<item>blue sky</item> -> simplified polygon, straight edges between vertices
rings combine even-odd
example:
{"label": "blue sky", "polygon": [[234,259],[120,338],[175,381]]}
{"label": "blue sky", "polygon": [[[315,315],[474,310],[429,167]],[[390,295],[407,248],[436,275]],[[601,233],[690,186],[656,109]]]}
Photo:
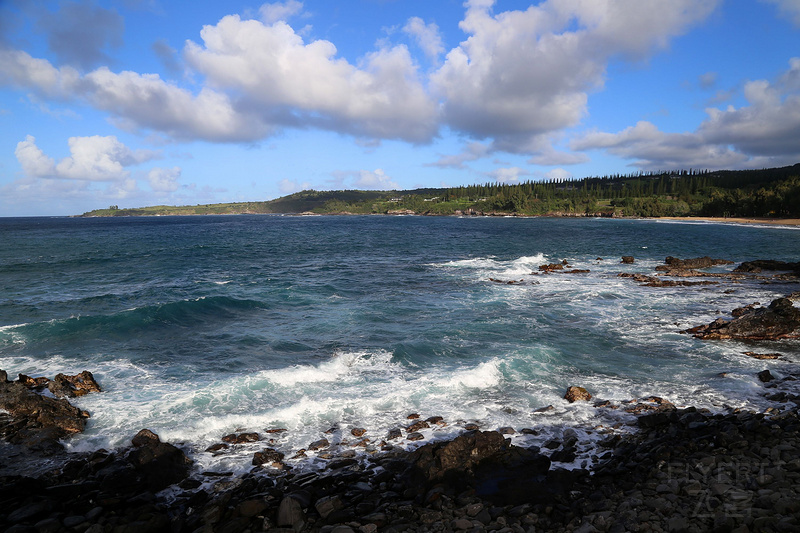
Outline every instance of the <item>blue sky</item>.
{"label": "blue sky", "polygon": [[304,189],[398,189],[590,176],[678,168],[729,169],[783,166],[800,162],[800,0],[467,0],[397,0],[289,1],[269,3],[147,0],[31,2],[26,0],[0,0],[0,216],[67,215],[112,205],[131,207],[271,199]]}

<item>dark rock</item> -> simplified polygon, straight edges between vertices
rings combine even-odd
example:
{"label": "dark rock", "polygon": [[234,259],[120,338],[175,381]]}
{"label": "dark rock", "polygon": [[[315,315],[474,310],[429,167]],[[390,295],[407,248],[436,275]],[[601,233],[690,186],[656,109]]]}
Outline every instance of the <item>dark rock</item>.
{"label": "dark rock", "polygon": [[205,451],[208,452],[214,453],[229,448],[229,445],[224,443],[218,443],[208,447]]}
{"label": "dark rock", "polygon": [[62,449],[62,445],[58,441],[72,434],[83,431],[89,414],[70,404],[67,400],[48,397],[36,393],[21,382],[0,381],[0,408],[8,412],[11,416],[15,424],[5,436],[10,442],[52,452]]}
{"label": "dark rock", "polygon": [[633,264],[635,261],[634,257],[632,256],[622,256],[621,263],[628,264]]}
{"label": "dark rock", "polygon": [[257,466],[269,463],[270,464],[276,463],[280,463],[284,458],[285,454],[274,449],[270,448],[264,448],[263,450],[254,454],[252,461],[252,465]]}
{"label": "dark rock", "polygon": [[329,446],[330,445],[329,441],[325,438],[315,441],[310,444],[309,443],[308,450],[311,451],[315,451]]}
{"label": "dark rock", "polygon": [[794,307],[791,300],[784,298],[780,298],[773,301],[768,308],[755,309],[729,321],[718,319],[709,324],[688,329],[683,332],[693,334],[696,338],[707,339],[736,339],[759,340],[773,340],[800,337],[800,310]]}
{"label": "dark rock", "polygon": [[500,427],[502,428],[498,428],[497,432],[503,435],[512,435],[516,433],[515,429],[512,427]]}
{"label": "dark rock", "polygon": [[567,390],[564,397],[568,402],[573,403],[577,401],[586,401],[591,400],[592,396],[585,388],[576,386],[570,386]]}
{"label": "dark rock", "polygon": [[354,437],[359,437],[363,436],[366,432],[366,429],[362,428],[353,428],[351,431],[351,435],[356,436]]}
{"label": "dark rock", "polygon": [[243,444],[248,443],[257,442],[260,438],[259,434],[254,432],[247,432],[249,433],[233,434],[226,435],[222,437],[222,441],[227,443],[234,444]]}
{"label": "dark rock", "polygon": [[439,416],[434,416],[427,418],[425,421],[430,424],[435,424],[440,425],[442,426],[447,424],[444,421],[443,417]]}
{"label": "dark rock", "polygon": [[392,428],[394,429],[390,429],[388,433],[386,439],[391,440],[396,439],[402,437],[402,432],[400,428]]}
{"label": "dark rock", "polygon": [[757,374],[758,379],[762,382],[766,383],[771,381],[775,378],[774,377],[770,372],[769,370],[763,370]]}
{"label": "dark rock", "polygon": [[559,263],[555,263],[553,264],[547,264],[541,265],[538,267],[539,271],[548,272],[556,271],[564,269],[564,265]]}
{"label": "dark rock", "polygon": [[407,419],[411,420],[420,418],[420,415],[416,413],[412,413],[407,416]]}
{"label": "dark rock", "polygon": [[157,491],[182,480],[187,477],[191,462],[180,449],[169,443],[161,442],[158,436],[150,430],[143,429],[131,440],[135,448],[128,454],[128,459],[137,471],[143,478],[150,490]]}
{"label": "dark rock", "polygon": [[412,432],[407,435],[407,439],[410,441],[416,441],[423,440],[425,436],[418,432]]}
{"label": "dark rock", "polygon": [[429,428],[430,426],[426,421],[419,420],[406,427],[406,432],[408,433],[417,432],[421,429]]}
{"label": "dark rock", "polygon": [[665,265],[656,267],[656,269],[661,271],[674,269],[681,270],[697,269],[708,268],[713,266],[722,265],[733,264],[733,261],[721,259],[713,259],[708,256],[690,259],[681,259],[670,256],[665,259]]}
{"label": "dark rock", "polygon": [[20,373],[18,376],[18,381],[23,384],[30,389],[40,389],[46,387],[50,381],[50,379],[46,377],[40,377],[34,378]]}
{"label": "dark rock", "polygon": [[751,273],[760,273],[762,270],[777,271],[800,272],[800,262],[793,262],[795,263],[773,260],[757,260],[744,262],[735,269],[734,272]]}
{"label": "dark rock", "polygon": [[63,374],[57,374],[53,380],[47,384],[49,390],[57,397],[77,397],[82,396],[91,392],[103,392],[90,371],[84,371],[76,375],[70,376]]}

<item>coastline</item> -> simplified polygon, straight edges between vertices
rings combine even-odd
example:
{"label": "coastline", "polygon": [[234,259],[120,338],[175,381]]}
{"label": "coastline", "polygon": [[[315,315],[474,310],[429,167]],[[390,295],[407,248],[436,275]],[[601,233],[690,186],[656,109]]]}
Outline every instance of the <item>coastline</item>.
{"label": "coastline", "polygon": [[650,220],[660,220],[684,222],[700,222],[738,224],[767,225],[800,226],[800,219],[794,218],[781,219],[779,218],[763,218],[715,217],[654,217]]}
{"label": "coastline", "polygon": [[[800,368],[782,377],[763,381],[764,393],[777,405],[762,413],[736,409],[719,415],[695,407],[677,408],[660,397],[636,416],[637,433],[610,438],[598,447],[599,464],[591,470],[559,468],[538,450],[512,446],[501,431],[466,431],[451,440],[430,443],[410,452],[396,448],[371,455],[346,453],[332,457],[324,468],[310,472],[258,463],[247,473],[202,472],[190,467],[183,452],[144,429],[131,440],[132,447],[111,452],[103,450],[71,457],[62,466],[34,477],[10,476],[0,477],[0,522],[8,533],[29,531],[118,533],[271,531],[275,533],[399,533],[403,531],[498,531],[503,533],[633,531],[790,531],[800,527],[800,420],[796,387]],[[574,446],[575,436],[566,430],[558,451]],[[596,409],[615,408],[603,401]]]}

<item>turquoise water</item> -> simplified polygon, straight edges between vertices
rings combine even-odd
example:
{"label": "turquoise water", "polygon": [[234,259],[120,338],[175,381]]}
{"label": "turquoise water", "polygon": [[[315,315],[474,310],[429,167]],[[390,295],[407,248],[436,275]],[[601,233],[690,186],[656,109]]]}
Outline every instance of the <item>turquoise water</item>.
{"label": "turquoise water", "polygon": [[[264,443],[216,457],[202,451],[231,431],[287,428],[272,444],[290,454],[338,427],[329,441],[349,440],[349,427],[365,427],[373,445],[412,413],[443,416],[449,425],[423,431],[427,440],[451,436],[472,421],[489,430],[504,426],[535,428],[539,435],[514,435],[517,444],[537,444],[571,426],[579,431],[589,459],[592,442],[612,431],[625,431],[630,418],[586,405],[570,405],[561,399],[568,385],[584,385],[595,397],[621,400],[652,395],[713,409],[743,406],[765,407],[754,373],[770,367],[775,375],[800,356],[796,341],[761,344],[701,341],[676,333],[755,301],[765,302],[799,289],[791,284],[733,283],[699,287],[647,288],[616,275],[621,272],[651,273],[669,255],[685,258],[708,255],[738,262],[755,259],[800,260],[800,231],[792,228],[630,220],[485,218],[223,216],[107,219],[29,218],[0,220],[0,367],[11,374],[47,375],[91,370],[106,391],[74,401],[93,415],[86,433],[68,443],[73,450],[121,446],[143,426],[191,448],[202,468],[249,469],[249,456]],[[539,265],[566,260],[589,274],[534,275]],[[740,354],[746,350],[783,352],[789,361],[756,361]],[[619,264],[623,254],[636,257],[634,265]],[[556,408],[543,415],[533,411],[549,404]],[[519,281],[511,286],[489,280]]]}

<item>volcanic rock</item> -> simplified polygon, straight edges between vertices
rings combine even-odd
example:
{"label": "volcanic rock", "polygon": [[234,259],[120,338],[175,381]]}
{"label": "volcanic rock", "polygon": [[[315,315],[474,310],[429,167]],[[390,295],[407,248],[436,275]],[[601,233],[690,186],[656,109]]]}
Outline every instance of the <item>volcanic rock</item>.
{"label": "volcanic rock", "polygon": [[142,476],[150,490],[157,491],[180,481],[186,477],[191,462],[183,451],[171,444],[160,441],[159,436],[147,429],[142,429],[131,441],[135,448],[128,455],[127,459]]}
{"label": "volcanic rock", "polygon": [[772,260],[757,260],[744,262],[736,268],[735,267],[734,272],[753,273],[758,273],[763,270],[776,271],[788,271],[797,273],[800,272],[800,262],[788,262]]}
{"label": "volcanic rock", "polygon": [[57,374],[53,380],[47,384],[48,388],[53,395],[60,397],[79,397],[91,392],[102,392],[101,388],[94,378],[91,372],[84,371],[76,375],[70,376],[61,373]]}
{"label": "volcanic rock", "polygon": [[628,264],[633,264],[635,261],[634,257],[632,256],[622,256],[621,263]]}
{"label": "volcanic rock", "polygon": [[746,313],[729,321],[718,319],[709,324],[699,326],[683,331],[701,339],[728,339],[773,340],[800,337],[800,310],[794,307],[791,300],[786,298],[780,298],[773,301],[768,308],[753,309]]}
{"label": "volcanic rock", "polygon": [[10,442],[52,452],[63,449],[58,440],[83,431],[89,414],[72,405],[66,400],[43,396],[31,390],[21,381],[7,382],[7,375],[4,371],[0,383],[0,409],[7,411],[15,421],[14,430],[6,436]]}
{"label": "volcanic rock", "polygon": [[681,259],[669,256],[665,260],[665,265],[656,266],[656,271],[681,270],[698,269],[707,268],[718,265],[734,264],[732,261],[721,259],[713,259],[708,256],[689,259]]}
{"label": "volcanic rock", "polygon": [[577,401],[586,401],[591,400],[592,396],[585,388],[576,386],[570,386],[567,390],[564,397],[568,402],[573,403]]}

